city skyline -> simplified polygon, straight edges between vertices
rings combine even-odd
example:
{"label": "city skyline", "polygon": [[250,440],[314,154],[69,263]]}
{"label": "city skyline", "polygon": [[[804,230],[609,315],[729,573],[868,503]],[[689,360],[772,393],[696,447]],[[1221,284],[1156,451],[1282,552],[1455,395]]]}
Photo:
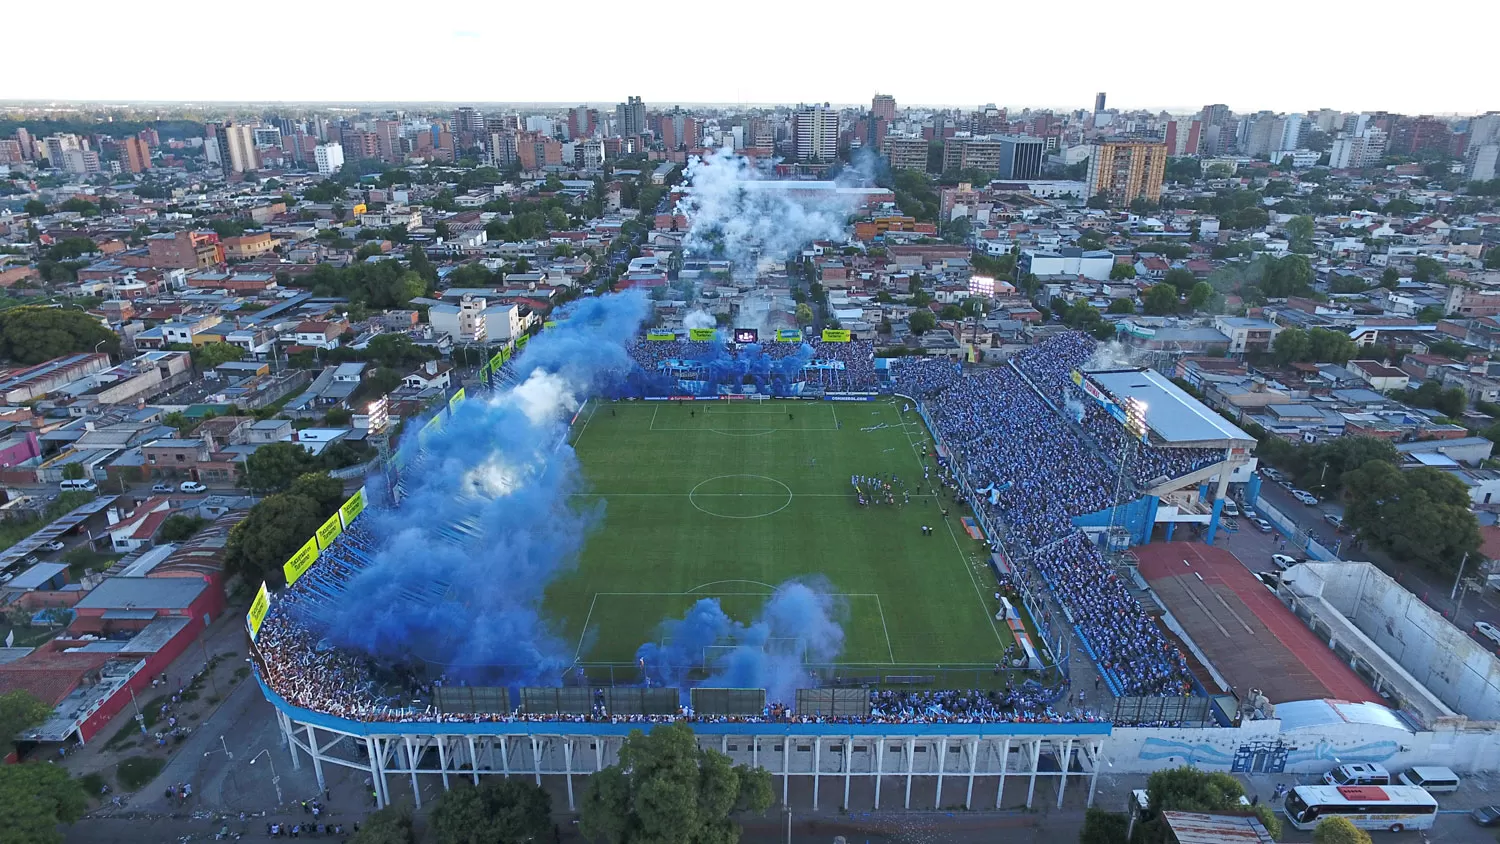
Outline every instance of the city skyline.
{"label": "city skyline", "polygon": [[[109,27],[85,27],[68,33],[70,50],[106,57],[126,44],[172,44],[179,29],[185,43],[200,30],[223,34],[210,46],[221,57],[243,56],[243,73],[222,66],[214,73],[171,72],[141,64],[126,72],[103,72],[107,62],[61,63],[47,38],[25,39],[12,47],[16,65],[42,71],[14,76],[7,96],[35,102],[308,103],[568,103],[621,101],[628,92],[665,104],[867,104],[874,92],[893,93],[899,105],[970,107],[987,104],[1086,111],[1098,91],[1108,91],[1111,108],[1186,113],[1219,101],[1242,113],[1263,110],[1294,112],[1318,108],[1434,114],[1478,114],[1495,107],[1480,83],[1486,73],[1480,51],[1444,51],[1441,46],[1469,4],[1439,0],[1437,10],[1400,21],[1406,67],[1441,58],[1444,85],[1432,85],[1428,74],[1374,70],[1358,54],[1295,47],[1303,33],[1337,32],[1340,45],[1388,40],[1385,20],[1345,16],[1337,9],[1282,3],[1263,6],[1265,20],[1294,24],[1286,36],[1259,29],[1243,33],[1240,19],[1209,11],[1186,16],[1170,10],[1116,21],[1103,3],[1088,3],[1071,19],[1102,23],[1060,34],[1055,18],[1043,8],[972,8],[941,18],[904,20],[898,40],[876,19],[851,18],[840,10],[776,4],[753,19],[706,10],[669,27],[658,21],[618,19],[618,8],[586,3],[577,11],[586,17],[592,4],[610,16],[608,25],[567,27],[558,37],[518,39],[503,12],[461,1],[446,18],[406,20],[350,17],[337,8],[309,7],[297,28],[255,18],[230,20],[226,12],[170,0],[148,19],[112,19]],[[989,57],[981,47],[961,61],[885,60],[870,45],[885,43],[896,57],[955,40],[954,15],[966,21],[961,32],[1030,33],[1003,39],[1004,51]],[[711,43],[721,33],[734,33],[728,47],[757,44],[787,52],[789,61],[758,63],[753,74],[722,70],[716,59],[680,50],[698,28]],[[56,19],[31,6],[16,11],[18,29],[43,33]],[[359,59],[344,72],[328,73],[317,59],[331,48]],[[1204,56],[1219,57],[1243,49],[1245,64],[1219,63],[1220,73],[1193,70]],[[802,51],[786,39],[800,31],[823,42]],[[862,64],[886,70],[878,75],[852,71]],[[359,51],[359,45],[382,45],[381,51]]]}

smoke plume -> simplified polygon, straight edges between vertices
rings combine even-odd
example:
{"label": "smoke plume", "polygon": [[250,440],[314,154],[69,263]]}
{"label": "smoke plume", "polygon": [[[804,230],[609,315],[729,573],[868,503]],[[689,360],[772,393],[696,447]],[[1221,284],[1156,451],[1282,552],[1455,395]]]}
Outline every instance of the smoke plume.
{"label": "smoke plume", "polygon": [[695,309],[687,314],[683,319],[684,327],[690,329],[698,329],[715,328],[717,323],[714,316],[701,309]]}
{"label": "smoke plume", "polygon": [[825,578],[815,577],[786,581],[776,588],[754,621],[744,625],[726,616],[717,598],[704,598],[695,603],[682,618],[665,621],[661,627],[661,643],[647,642],[636,653],[653,684],[681,688],[689,685],[694,672],[708,671],[705,685],[735,688],[765,688],[769,701],[790,703],[797,689],[818,685],[805,666],[833,662],[843,650],[844,634],[840,621],[847,611]]}
{"label": "smoke plume", "polygon": [[385,660],[424,660],[457,675],[492,681],[553,683],[574,657],[539,611],[545,588],[573,566],[590,531],[602,518],[602,505],[580,510],[572,496],[582,489],[578,461],[565,439],[569,418],[588,398],[621,381],[634,365],[624,347],[642,326],[649,306],[643,294],[633,292],[578,300],[560,313],[558,326],[536,337],[516,361],[516,386],[462,402],[438,431],[423,437],[421,467],[403,479],[406,495],[399,507],[372,509],[365,519],[377,540],[373,559],[347,581],[345,594],[307,611],[333,644]]}
{"label": "smoke plume", "polygon": [[1089,371],[1129,368],[1134,366],[1131,359],[1132,351],[1130,347],[1116,340],[1098,343],[1093,352],[1081,369]]}
{"label": "smoke plume", "polygon": [[757,165],[727,147],[705,157],[691,159],[686,169],[686,185],[677,210],[688,217],[690,228],[684,240],[685,251],[691,256],[729,260],[737,277],[752,279],[761,256],[781,260],[816,240],[843,240],[847,229],[847,220],[854,207],[853,200],[830,191],[796,188],[797,183],[772,179],[768,163]]}

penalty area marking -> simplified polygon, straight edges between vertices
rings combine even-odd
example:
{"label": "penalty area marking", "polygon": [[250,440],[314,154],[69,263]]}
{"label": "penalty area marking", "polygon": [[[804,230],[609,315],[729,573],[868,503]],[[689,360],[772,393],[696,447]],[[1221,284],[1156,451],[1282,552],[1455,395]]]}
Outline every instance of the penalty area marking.
{"label": "penalty area marking", "polygon": [[721,580],[705,583],[687,590],[682,594],[689,594],[708,587],[720,584],[735,583],[753,584],[764,587],[774,592],[777,587],[760,581],[739,579],[730,579],[728,580]]}
{"label": "penalty area marking", "polygon": [[[789,507],[795,497],[789,486],[779,480],[767,476],[752,474],[728,474],[708,478],[694,486],[688,493],[689,502],[694,508],[707,515],[723,518],[736,519],[751,519],[771,516]],[[728,478],[752,478],[764,480],[779,485],[785,491],[786,501],[774,510],[754,515],[733,515],[717,513],[702,507],[695,500],[701,487],[714,481]],[[712,495],[716,497],[744,497],[746,493],[721,493]],[[751,493],[751,497],[764,497],[768,495],[779,495],[779,493]],[[709,497],[708,493],[703,497]]]}

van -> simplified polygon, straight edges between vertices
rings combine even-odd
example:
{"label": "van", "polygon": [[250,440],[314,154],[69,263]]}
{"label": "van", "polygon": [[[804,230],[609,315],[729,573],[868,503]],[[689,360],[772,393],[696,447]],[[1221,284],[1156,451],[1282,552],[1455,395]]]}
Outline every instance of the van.
{"label": "van", "polygon": [[1413,767],[1405,770],[1399,776],[1400,782],[1407,785],[1420,787],[1431,793],[1453,792],[1457,790],[1460,784],[1460,777],[1446,767]]}
{"label": "van", "polygon": [[85,479],[78,479],[76,480],[65,480],[60,483],[60,490],[63,492],[78,491],[93,492],[98,492],[98,486],[93,480]]}
{"label": "van", "polygon": [[1226,515],[1232,517],[1236,517],[1240,515],[1239,507],[1237,505],[1232,499],[1225,499],[1222,510],[1223,515]]}
{"label": "van", "polygon": [[1323,779],[1326,784],[1337,786],[1378,786],[1391,784],[1391,777],[1387,769],[1376,763],[1354,763],[1341,765],[1326,773]]}

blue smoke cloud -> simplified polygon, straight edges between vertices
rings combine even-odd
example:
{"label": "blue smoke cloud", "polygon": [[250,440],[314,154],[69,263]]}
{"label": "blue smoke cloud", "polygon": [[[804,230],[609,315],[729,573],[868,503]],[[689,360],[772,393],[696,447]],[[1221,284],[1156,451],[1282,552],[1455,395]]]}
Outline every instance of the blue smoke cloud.
{"label": "blue smoke cloud", "polygon": [[[661,641],[644,643],[636,653],[653,684],[681,688],[690,685],[695,672],[709,671],[703,685],[736,688],[766,688],[769,701],[790,703],[797,689],[816,686],[816,679],[806,671],[806,664],[833,663],[842,651],[845,639],[841,621],[847,610],[826,579],[820,576],[786,581],[776,588],[754,621],[744,625],[726,616],[717,598],[704,598],[695,603],[682,618],[665,621],[660,628]],[[712,646],[728,649],[716,653],[705,650]]]}
{"label": "blue smoke cloud", "polygon": [[402,479],[406,494],[399,507],[371,510],[366,520],[377,541],[373,560],[349,579],[343,597],[320,605],[317,619],[331,643],[374,657],[420,659],[476,680],[551,684],[573,660],[573,654],[539,610],[546,587],[573,566],[591,529],[599,523],[603,506],[581,510],[572,496],[582,489],[577,457],[565,441],[569,419],[587,399],[622,381],[634,366],[624,346],[639,330],[650,306],[643,294],[627,293],[579,300],[561,311],[558,326],[536,337],[515,364],[515,386],[462,402],[440,430],[422,438],[423,458],[417,471]]}

